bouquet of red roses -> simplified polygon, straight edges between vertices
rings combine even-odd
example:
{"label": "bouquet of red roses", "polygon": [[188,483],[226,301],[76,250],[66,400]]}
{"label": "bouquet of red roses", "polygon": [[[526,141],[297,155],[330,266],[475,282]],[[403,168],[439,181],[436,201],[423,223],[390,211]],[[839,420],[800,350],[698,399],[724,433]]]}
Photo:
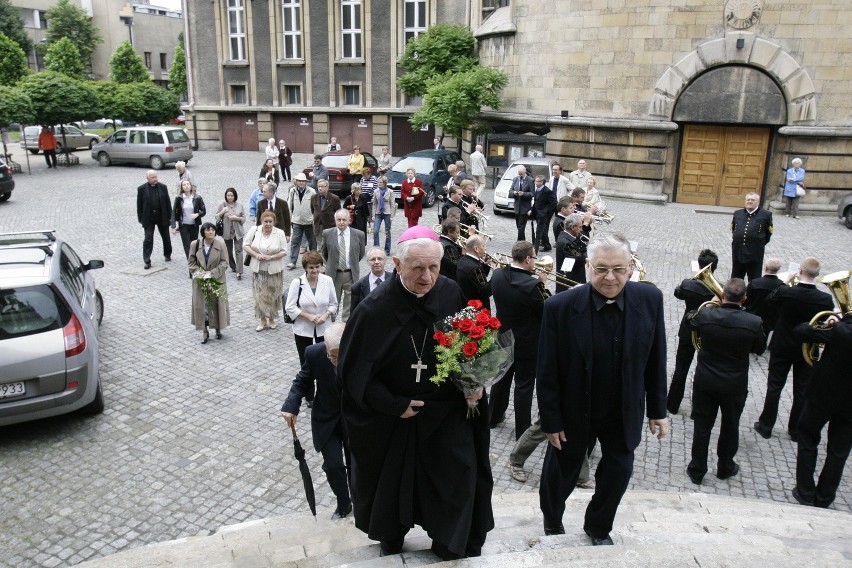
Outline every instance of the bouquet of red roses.
{"label": "bouquet of red roses", "polygon": [[[482,309],[482,302],[472,299],[463,310],[435,324],[436,331],[433,337],[438,343],[435,350],[438,363],[435,375],[429,380],[438,386],[448,379],[468,396],[475,393],[477,389],[487,387],[503,377],[513,362],[514,337],[511,331],[500,333],[501,322],[486,309]],[[468,399],[468,418],[478,413],[477,402]]]}

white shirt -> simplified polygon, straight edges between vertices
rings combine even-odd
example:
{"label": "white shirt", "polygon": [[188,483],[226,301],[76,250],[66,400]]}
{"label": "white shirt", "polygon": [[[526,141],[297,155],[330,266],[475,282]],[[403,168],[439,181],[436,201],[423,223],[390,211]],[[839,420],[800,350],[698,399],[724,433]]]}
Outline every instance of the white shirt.
{"label": "white shirt", "polygon": [[371,272],[369,276],[370,292],[372,293],[376,288],[379,284],[376,283],[379,278],[383,283],[386,275],[385,276],[384,272],[378,276]]}

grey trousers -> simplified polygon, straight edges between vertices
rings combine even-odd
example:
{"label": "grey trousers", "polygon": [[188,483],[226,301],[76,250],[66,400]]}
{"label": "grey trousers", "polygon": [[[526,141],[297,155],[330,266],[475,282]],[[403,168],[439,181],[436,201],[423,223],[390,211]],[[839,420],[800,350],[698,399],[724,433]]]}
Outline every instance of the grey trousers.
{"label": "grey trousers", "polygon": [[[510,465],[522,468],[533,451],[543,442],[547,440],[547,435],[541,430],[541,419],[538,415],[532,424],[521,436],[517,441],[509,457],[509,461]],[[590,458],[591,450],[587,455],[581,468],[577,483],[584,483],[589,481]]]}

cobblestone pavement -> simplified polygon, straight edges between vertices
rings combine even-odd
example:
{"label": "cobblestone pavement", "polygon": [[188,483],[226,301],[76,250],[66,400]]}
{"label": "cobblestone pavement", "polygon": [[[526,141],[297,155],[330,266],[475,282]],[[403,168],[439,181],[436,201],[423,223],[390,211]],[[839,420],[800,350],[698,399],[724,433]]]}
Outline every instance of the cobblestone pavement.
{"label": "cobblestone pavement", "polygon": [[[4,536],[2,566],[65,566],[148,543],[211,532],[226,524],[306,510],[290,437],[277,411],[298,368],[290,326],[255,333],[250,279],[228,278],[232,323],[223,340],[200,345],[200,335],[190,324],[190,288],[178,236],[172,238],[175,262],[164,264],[157,235],[152,270],[142,271],[142,232],[135,218],[135,188],[145,180],[145,167],[100,167],[82,151],[78,167],[47,170],[41,157],[31,157],[33,175],[18,174],[12,199],[0,205],[0,232],[53,227],[72,243],[84,259],[102,258],[107,266],[94,275],[106,301],[101,337],[102,372],[107,408],[104,414],[91,418],[68,416],[0,429],[0,531]],[[673,416],[672,437],[659,441],[649,435],[637,450],[632,487],[670,491],[703,492],[790,502],[796,448],[780,426],[771,440],[763,440],[750,429],[762,406],[766,380],[767,356],[752,359],[750,392],[741,425],[740,476],[720,482],[711,473],[699,489],[684,474],[693,432],[688,416],[689,389],[680,415]],[[650,205],[612,200],[609,207],[616,217],[612,227],[636,241],[649,278],[665,292],[670,354],[674,354],[677,326],[684,306],[671,295],[675,285],[690,274],[690,262],[702,247],[710,247],[721,255],[720,280],[730,272],[729,209]],[[852,233],[833,217],[807,217],[797,220],[776,216],[776,230],[768,253],[793,262],[813,253],[823,261],[824,273],[852,267]],[[198,152],[189,165],[209,209],[214,211],[227,187],[234,186],[246,201],[264,157],[258,152]],[[543,451],[539,448],[526,464],[531,478],[525,485],[510,480],[506,459],[514,439],[512,416],[491,433],[496,491],[537,491]],[[492,215],[486,231],[495,235],[490,252],[509,252],[515,232],[512,219]],[[322,514],[331,514],[333,500],[312,447],[309,456]],[[852,488],[847,474],[833,508],[852,511]],[[790,408],[789,387],[782,398],[779,425],[785,422]],[[310,440],[305,412],[298,423],[303,442]],[[173,190],[177,175],[169,168],[160,176]],[[401,211],[394,221],[394,238],[406,224]],[[436,208],[427,210],[422,221],[430,225],[436,221]],[[306,154],[294,159],[299,169],[309,162]],[[286,271],[287,280],[302,272]]]}

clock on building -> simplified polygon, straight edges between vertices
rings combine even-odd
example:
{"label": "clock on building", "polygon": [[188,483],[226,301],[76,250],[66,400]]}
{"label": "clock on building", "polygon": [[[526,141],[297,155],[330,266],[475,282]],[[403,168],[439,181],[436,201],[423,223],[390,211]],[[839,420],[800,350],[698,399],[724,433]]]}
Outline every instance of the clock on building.
{"label": "clock on building", "polygon": [[725,23],[733,29],[744,30],[753,27],[759,20],[762,9],[760,0],[728,0],[725,5],[724,12]]}

